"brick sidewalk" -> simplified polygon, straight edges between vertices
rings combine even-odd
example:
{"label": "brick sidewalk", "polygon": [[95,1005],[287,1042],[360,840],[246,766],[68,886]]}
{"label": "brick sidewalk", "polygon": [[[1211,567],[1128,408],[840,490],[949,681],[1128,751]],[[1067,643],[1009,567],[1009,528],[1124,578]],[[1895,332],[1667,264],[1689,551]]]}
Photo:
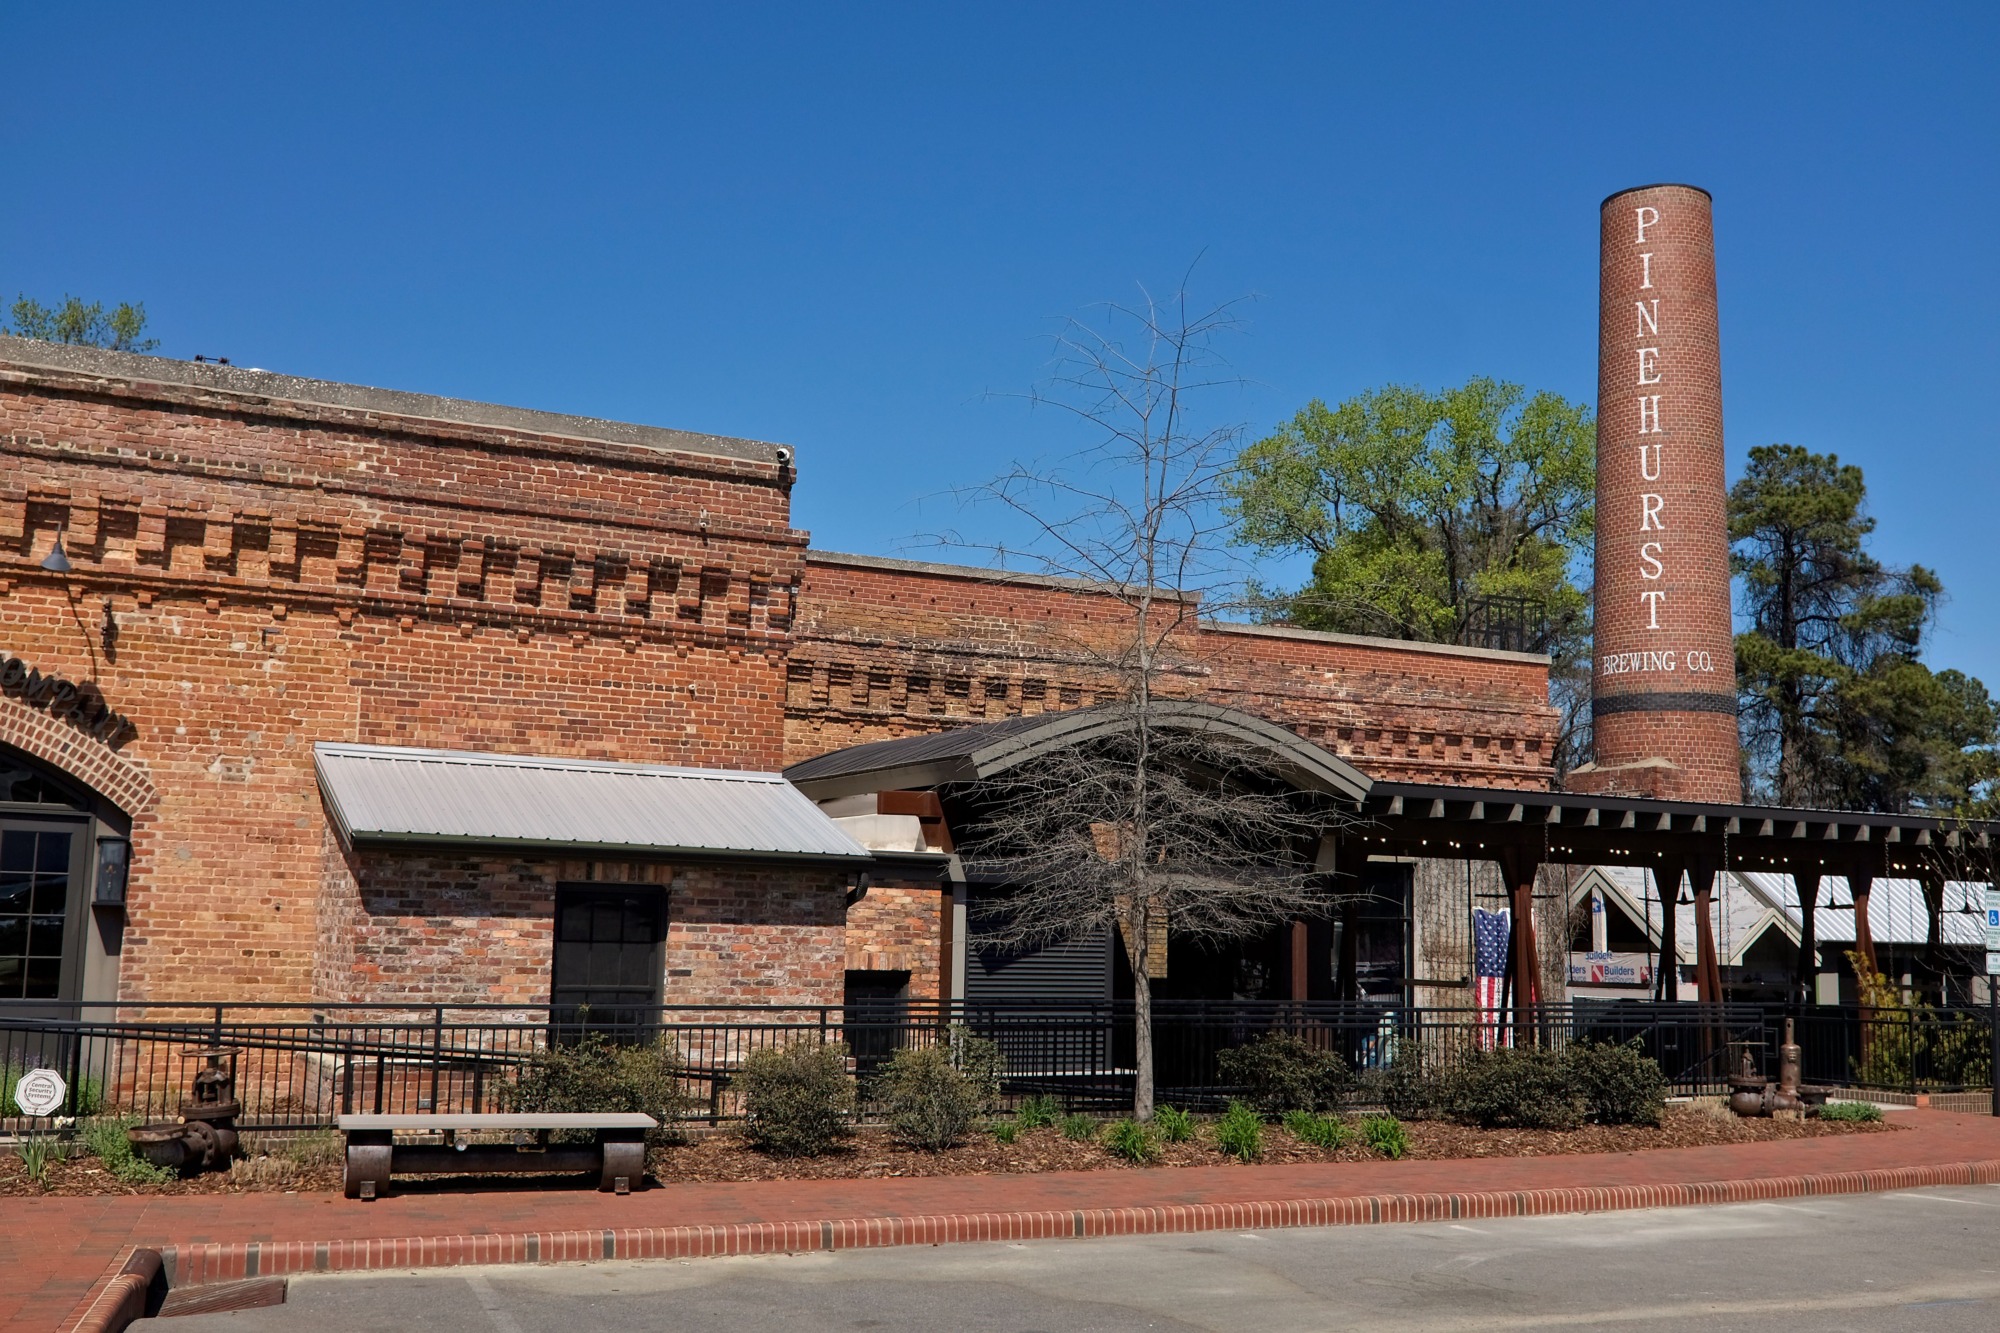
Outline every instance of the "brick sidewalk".
{"label": "brick sidewalk", "polygon": [[[1069,1220],[1102,1210],[1245,1205],[1279,1206],[1280,1220],[1398,1220],[1428,1214],[1412,1196],[1508,1195],[1528,1192],[1624,1190],[1615,1203],[1579,1197],[1569,1207],[1644,1206],[1668,1197],[1646,1187],[1718,1186],[1717,1197],[1775,1197],[1786,1179],[2000,1161],[2000,1120],[1931,1110],[1891,1113],[1902,1132],[1616,1154],[1476,1160],[1112,1170],[1019,1176],[769,1182],[670,1186],[618,1200],[589,1190],[461,1189],[416,1182],[370,1205],[321,1194],[162,1196],[9,1200],[0,1220],[0,1327],[52,1331],[78,1315],[83,1298],[130,1246],[176,1247],[177,1282],[239,1275],[246,1243],[269,1255],[263,1273],[314,1267],[315,1247],[334,1246],[334,1266],[599,1257],[613,1236],[646,1229],[655,1240],[681,1229],[779,1222],[792,1242],[764,1248],[814,1248],[839,1236],[844,1243],[890,1243],[913,1238],[911,1220],[983,1216],[978,1230],[991,1233],[998,1214],[1033,1214],[1032,1222],[1008,1227],[1012,1235],[1072,1234]],[[700,1244],[623,1246],[618,1253],[709,1252],[731,1244],[726,1240]],[[1478,1213],[1564,1211],[1561,1199],[1504,1207],[1475,1203]],[[969,1238],[968,1229],[930,1222],[917,1227],[923,1239]],[[1359,1212],[1329,1206],[1339,1200],[1373,1200]],[[418,1241],[393,1247],[343,1246],[341,1242]],[[422,1245],[446,1237],[492,1240]],[[1215,1225],[1238,1225],[1218,1210]],[[1197,1223],[1136,1229],[1192,1229]]]}

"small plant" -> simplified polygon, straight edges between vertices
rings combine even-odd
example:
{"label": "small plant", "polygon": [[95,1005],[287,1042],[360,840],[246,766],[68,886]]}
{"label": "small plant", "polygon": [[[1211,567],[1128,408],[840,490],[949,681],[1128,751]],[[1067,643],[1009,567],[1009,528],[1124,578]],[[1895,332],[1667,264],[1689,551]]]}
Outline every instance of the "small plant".
{"label": "small plant", "polygon": [[67,1158],[67,1145],[50,1135],[31,1134],[19,1140],[17,1154],[28,1179],[39,1188],[45,1186],[47,1174],[51,1163]]}
{"label": "small plant", "polygon": [[1224,1081],[1240,1086],[1252,1107],[1268,1116],[1279,1116],[1291,1110],[1320,1111],[1334,1108],[1350,1079],[1346,1064],[1336,1052],[1320,1049],[1291,1034],[1269,1034],[1250,1044],[1221,1052],[1217,1062]]}
{"label": "small plant", "polygon": [[1449,1081],[1447,1099],[1453,1120],[1483,1128],[1572,1129],[1582,1121],[1586,1109],[1575,1088],[1567,1061],[1560,1054],[1537,1047],[1518,1047],[1479,1052],[1459,1067]]}
{"label": "small plant", "polygon": [[262,1155],[231,1160],[227,1174],[231,1182],[246,1188],[264,1190],[283,1190],[295,1187],[301,1175],[300,1165],[289,1157],[277,1155]]}
{"label": "small plant", "polygon": [[1001,1120],[991,1123],[988,1127],[988,1131],[995,1140],[1004,1145],[1010,1145],[1016,1142],[1018,1136],[1019,1126],[1015,1121]]}
{"label": "small plant", "polygon": [[1365,1117],[1359,1126],[1363,1142],[1376,1154],[1396,1161],[1407,1155],[1409,1146],[1406,1132],[1402,1123],[1393,1116],[1382,1115]]}
{"label": "small plant", "polygon": [[133,1184],[155,1184],[168,1182],[176,1178],[173,1170],[155,1166],[136,1155],[125,1132],[140,1122],[136,1116],[100,1116],[81,1122],[80,1135],[86,1148],[119,1180]]}
{"label": "small plant", "polygon": [[1339,1149],[1351,1140],[1352,1132],[1346,1122],[1337,1117],[1304,1111],[1294,1111],[1286,1114],[1283,1119],[1284,1128],[1296,1139],[1305,1144],[1327,1150]]}
{"label": "small plant", "polygon": [[951,1040],[939,1046],[898,1049],[876,1081],[875,1092],[884,1107],[895,1139],[911,1147],[940,1151],[957,1145],[988,1110],[998,1094],[999,1054],[993,1043],[954,1028]]}
{"label": "small plant", "polygon": [[1160,1136],[1166,1143],[1175,1144],[1185,1143],[1193,1139],[1197,1130],[1197,1123],[1194,1116],[1186,1110],[1173,1107],[1160,1107],[1156,1111],[1153,1123]]}
{"label": "small plant", "polygon": [[1137,1165],[1144,1165],[1157,1160],[1160,1155],[1160,1147],[1152,1129],[1131,1119],[1121,1119],[1110,1126],[1105,1134],[1105,1145],[1114,1155]]}
{"label": "small plant", "polygon": [[296,1135],[275,1148],[273,1155],[282,1157],[305,1169],[339,1165],[344,1162],[345,1152],[344,1137],[336,1130],[321,1130]]}
{"label": "small plant", "polygon": [[1016,1120],[1022,1130],[1032,1130],[1049,1127],[1057,1122],[1061,1113],[1060,1105],[1052,1095],[1038,1094],[1026,1098],[1021,1104],[1016,1114]]}
{"label": "small plant", "polygon": [[855,1082],[848,1070],[846,1045],[808,1039],[758,1050],[744,1060],[734,1082],[744,1095],[747,1139],[758,1149],[779,1156],[819,1156],[833,1149],[850,1131],[855,1099]]}
{"label": "small plant", "polygon": [[1644,1054],[1638,1039],[1627,1044],[1580,1042],[1568,1048],[1565,1059],[1572,1083],[1583,1103],[1586,1117],[1594,1122],[1611,1125],[1634,1124],[1656,1126],[1661,1122],[1665,1103],[1666,1081],[1657,1061]]}
{"label": "small plant", "polygon": [[1263,1154],[1263,1120],[1251,1107],[1239,1102],[1232,1102],[1224,1116],[1216,1123],[1216,1141],[1222,1151],[1245,1162],[1257,1161]]}
{"label": "small plant", "polygon": [[1097,1136],[1098,1129],[1096,1120],[1088,1115],[1078,1114],[1070,1114],[1063,1117],[1060,1122],[1060,1130],[1064,1137],[1072,1141],[1087,1142],[1094,1140]]}
{"label": "small plant", "polygon": [[1867,1123],[1879,1122],[1885,1117],[1879,1106],[1865,1102],[1845,1101],[1828,1103],[1820,1108],[1819,1118],[1826,1121]]}

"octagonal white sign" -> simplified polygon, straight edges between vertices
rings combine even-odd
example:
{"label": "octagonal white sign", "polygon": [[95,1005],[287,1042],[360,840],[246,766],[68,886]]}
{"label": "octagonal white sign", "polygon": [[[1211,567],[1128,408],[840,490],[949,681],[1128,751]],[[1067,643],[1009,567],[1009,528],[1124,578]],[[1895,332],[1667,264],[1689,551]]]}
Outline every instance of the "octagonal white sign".
{"label": "octagonal white sign", "polygon": [[67,1092],[65,1081],[51,1069],[39,1068],[28,1071],[19,1078],[14,1093],[14,1099],[20,1110],[31,1116],[46,1116],[54,1113],[64,1102]]}

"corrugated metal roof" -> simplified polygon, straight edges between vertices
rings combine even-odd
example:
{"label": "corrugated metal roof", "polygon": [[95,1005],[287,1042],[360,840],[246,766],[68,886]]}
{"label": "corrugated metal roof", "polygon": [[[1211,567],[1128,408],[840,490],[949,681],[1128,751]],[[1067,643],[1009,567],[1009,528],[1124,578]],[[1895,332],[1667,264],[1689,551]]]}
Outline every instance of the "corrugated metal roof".
{"label": "corrugated metal roof", "polygon": [[[1736,872],[1717,876],[1719,909],[1714,926],[1721,963],[1736,964],[1764,929],[1775,927],[1796,946],[1802,932],[1802,916],[1794,880],[1790,875],[1761,872]],[[1869,904],[1871,935],[1878,944],[1924,945],[1928,938],[1928,918],[1921,885],[1914,879],[1881,877],[1874,879]],[[1660,935],[1659,888],[1647,870],[1620,866],[1595,866],[1572,887],[1571,901],[1579,901],[1595,875],[1656,944]],[[1983,884],[1953,881],[1945,886],[1941,938],[1944,945],[1977,948],[1983,944]],[[1821,880],[1814,932],[1821,945],[1851,943],[1855,938],[1851,893],[1844,877],[1830,874]],[[1689,902],[1676,906],[1676,950],[1684,963],[1696,962],[1695,911]]]}
{"label": "corrugated metal roof", "polygon": [[671,853],[758,859],[868,860],[869,854],[779,774],[609,763],[382,746],[316,743],[315,764],[324,797],[344,836],[353,841],[506,845],[577,850]]}
{"label": "corrugated metal roof", "polygon": [[[1873,880],[1869,901],[1870,932],[1875,942],[1914,945],[1928,942],[1928,911],[1921,884],[1913,878],[1879,877]],[[1944,886],[1941,921],[1941,944],[1981,949],[1984,939],[1983,899],[1985,884],[1952,880]],[[1815,915],[1815,934],[1822,943],[1852,942],[1855,938],[1851,891],[1845,876],[1827,875],[1821,881]],[[1744,873],[1740,877],[1780,904],[1788,917],[1795,922],[1803,920],[1793,877],[1774,873]]]}

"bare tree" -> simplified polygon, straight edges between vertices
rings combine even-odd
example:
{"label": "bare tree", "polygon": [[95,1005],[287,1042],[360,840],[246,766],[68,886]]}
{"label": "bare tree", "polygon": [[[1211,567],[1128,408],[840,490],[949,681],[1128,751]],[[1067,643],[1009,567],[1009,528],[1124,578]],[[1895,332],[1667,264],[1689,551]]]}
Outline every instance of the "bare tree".
{"label": "bare tree", "polygon": [[1083,448],[1052,463],[1022,464],[960,498],[999,505],[1025,523],[1033,537],[1024,553],[947,537],[948,545],[1031,558],[1043,573],[1086,581],[1123,614],[1077,645],[1114,686],[1092,740],[1051,753],[996,782],[974,856],[1013,886],[996,907],[996,943],[1034,945],[1115,929],[1133,978],[1137,1041],[1134,1114],[1148,1120],[1154,1108],[1151,982],[1169,931],[1186,937],[1240,937],[1322,907],[1312,872],[1314,838],[1331,816],[1272,775],[1254,749],[1195,721],[1173,696],[1185,693],[1202,599],[1240,587],[1229,552],[1221,485],[1235,461],[1242,428],[1201,422],[1194,400],[1236,385],[1214,344],[1238,324],[1231,304],[1191,314],[1184,292],[1168,300],[1105,306],[1095,321],[1069,320],[1057,337],[1054,374],[1028,401],[1069,415],[1091,438]]}

